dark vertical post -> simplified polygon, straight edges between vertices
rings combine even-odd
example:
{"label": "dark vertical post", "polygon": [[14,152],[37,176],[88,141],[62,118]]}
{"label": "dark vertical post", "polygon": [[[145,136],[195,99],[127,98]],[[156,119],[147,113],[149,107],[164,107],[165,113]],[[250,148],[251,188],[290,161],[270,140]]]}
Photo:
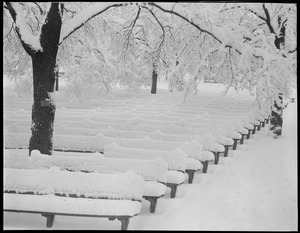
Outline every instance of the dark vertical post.
{"label": "dark vertical post", "polygon": [[152,94],[156,94],[157,86],[157,77],[158,75],[156,69],[155,64],[153,64],[153,69],[152,78],[151,93]]}

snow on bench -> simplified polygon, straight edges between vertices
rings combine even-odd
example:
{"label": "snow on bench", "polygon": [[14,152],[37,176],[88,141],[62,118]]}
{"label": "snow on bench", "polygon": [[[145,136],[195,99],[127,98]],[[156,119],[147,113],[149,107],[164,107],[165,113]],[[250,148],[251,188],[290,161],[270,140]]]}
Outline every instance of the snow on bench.
{"label": "snow on bench", "polygon": [[132,171],[119,174],[108,174],[90,173],[61,171],[58,167],[52,167],[50,169],[42,170],[4,168],[4,196],[3,210],[13,212],[21,212],[41,214],[47,218],[47,227],[52,227],[55,215],[79,216],[92,217],[104,217],[110,220],[117,219],[121,221],[121,229],[124,230],[128,229],[129,219],[141,213],[141,203],[143,192],[144,179]]}
{"label": "snow on bench", "polygon": [[[203,163],[205,163],[212,160],[212,154],[202,150],[202,146],[196,140],[192,140],[191,136],[189,140],[183,140],[181,134],[181,139],[173,140],[164,140],[165,136],[172,137],[174,138],[175,135],[163,133],[161,131],[157,130],[152,133],[148,133],[144,131],[132,130],[117,130],[111,127],[107,128],[97,135],[99,142],[102,136],[102,144],[106,145],[111,142],[116,142],[122,146],[123,145],[132,147],[136,147],[160,149],[168,150],[176,148],[181,148],[188,156],[199,160]],[[219,149],[220,147],[215,142],[213,150],[210,142],[210,149],[205,149],[209,147],[207,146],[203,149],[207,150],[212,150],[215,152],[220,152],[224,151],[224,148]],[[64,140],[64,145],[56,145],[60,148],[65,148],[68,143]],[[81,130],[84,136],[88,134],[85,130]],[[202,140],[205,144],[209,145],[207,140]],[[94,145],[92,150],[97,150]],[[64,132],[68,132],[68,128],[66,128]],[[98,150],[103,151],[100,146]],[[159,131],[160,137],[157,136]],[[199,164],[195,160],[196,165]],[[192,169],[186,168],[190,171]],[[58,137],[62,137],[59,134]],[[149,134],[149,137],[145,136]],[[90,141],[89,139],[84,141]],[[193,161],[190,159],[190,163]],[[198,139],[202,137],[197,137]],[[90,146],[92,144],[87,144]],[[75,145],[78,146],[78,144]]]}
{"label": "snow on bench", "polygon": [[207,136],[210,134],[205,130],[201,130],[201,128],[195,128],[197,127],[192,128],[175,126],[169,126],[165,127],[161,127],[160,130],[163,133],[177,135],[184,135],[191,136],[195,138],[192,142],[196,144],[195,141],[199,144],[202,145],[202,150],[199,149],[194,152],[188,152],[184,147],[180,147],[189,155],[201,161],[202,162],[208,161],[212,161],[214,159],[212,155],[218,153],[222,152],[224,151],[224,147],[216,142],[216,139],[211,136]]}
{"label": "snow on bench", "polygon": [[[141,149],[169,151],[179,149],[188,156],[187,160],[186,169],[188,171],[188,175],[202,168],[201,164],[202,162],[204,174],[207,170],[208,162],[214,159],[213,153],[206,151],[202,151],[203,148],[201,144],[195,140],[188,142],[179,142],[165,141],[153,140],[148,137],[145,137],[141,139],[119,138],[112,138],[106,137],[102,140],[109,140],[111,143],[116,142],[120,146]],[[106,145],[109,143],[106,141]],[[193,179],[189,179],[190,182]]]}
{"label": "snow on bench", "polygon": [[159,157],[164,159],[168,163],[167,182],[167,187],[171,187],[171,198],[174,198],[176,194],[177,186],[183,184],[185,180],[185,174],[186,166],[189,165],[187,156],[184,152],[179,149],[176,149],[168,151],[149,149],[144,149],[127,147],[121,146],[116,143],[112,143],[109,145],[105,146],[104,151],[104,157],[123,158],[131,158],[146,159]]}
{"label": "snow on bench", "polygon": [[[55,147],[56,149],[67,150],[96,151],[103,152],[104,146],[109,144],[113,142],[117,142],[121,145],[132,147],[139,147],[151,149],[152,148],[157,149],[172,150],[170,149],[180,148],[186,152],[189,157],[197,159],[203,162],[211,159],[209,153],[202,151],[202,146],[195,140],[191,142],[167,142],[148,139],[150,138],[135,139],[119,138],[107,137],[102,134],[97,134],[97,136],[89,136],[69,135],[57,134],[55,133],[53,138]],[[5,132],[5,148],[28,148],[28,141],[30,137],[30,133],[17,133]],[[194,162],[197,166],[198,163],[195,159]]]}
{"label": "snow on bench", "polygon": [[109,158],[103,157],[103,155],[99,153],[86,154],[80,153],[80,157],[74,153],[63,152],[65,153],[56,152],[51,156],[39,154],[39,151],[32,151],[30,158],[24,150],[5,150],[4,167],[8,168],[31,169],[36,169],[49,168],[53,166],[56,166],[63,170],[81,172],[112,173],[122,173],[131,170],[137,174],[142,176],[146,182],[145,183],[143,191],[143,197],[150,202],[150,209],[151,213],[155,212],[156,203],[158,198],[163,197],[166,191],[167,175],[167,164],[162,158],[156,158],[147,160],[133,159]]}
{"label": "snow on bench", "polygon": [[240,140],[240,144],[243,144],[244,140],[247,135],[249,135],[250,131],[246,128],[244,126],[243,121],[237,118],[230,122],[233,126],[234,126],[236,131],[240,133],[242,136]]}
{"label": "snow on bench", "polygon": [[[191,136],[195,138],[203,145],[203,149],[208,151],[212,151],[215,155],[215,156],[219,156],[219,152],[220,153],[224,152],[224,156],[226,157],[228,152],[228,147],[232,146],[234,143],[233,139],[229,136],[235,135],[232,126],[230,132],[226,134],[226,131],[219,126],[215,124],[209,123],[211,124],[205,124],[202,120],[198,121],[202,123],[186,123],[185,126],[178,127],[172,127],[160,128],[164,133],[168,132],[169,134],[178,135],[187,135]],[[217,165],[217,157],[215,162]]]}
{"label": "snow on bench", "polygon": [[229,147],[233,146],[234,142],[234,140],[226,135],[226,131],[221,127],[214,127],[210,132],[212,136],[214,136],[216,140],[219,144],[223,145],[225,149],[224,150],[224,157],[227,157],[228,155],[228,153]]}
{"label": "snow on bench", "polygon": [[255,134],[256,130],[260,130],[260,124],[261,124],[259,119],[255,118],[257,117],[255,113],[251,112],[248,113],[249,121],[252,125],[253,123],[254,129],[252,132],[252,134]]}
{"label": "snow on bench", "polygon": [[[206,151],[202,151],[202,145],[190,135],[178,135],[163,133],[159,130],[155,130],[154,132],[150,133],[143,132],[135,130],[117,130],[111,127],[109,127],[102,132],[106,136],[113,137],[117,143],[128,146],[128,140],[124,144],[124,139],[141,139],[132,146],[136,147],[138,143],[138,145],[143,145],[142,149],[143,148],[158,149],[170,150],[178,147],[182,149],[188,156],[200,160],[201,162],[212,161],[212,156]],[[203,142],[208,146],[203,148],[206,150],[212,150],[217,152],[221,152],[225,150],[214,144],[212,149],[212,144],[204,139]],[[191,158],[188,162],[192,163]],[[197,167],[198,162],[195,162]],[[198,136],[197,139],[202,138]],[[186,168],[190,171],[192,169]]]}
{"label": "snow on bench", "polygon": [[224,127],[226,132],[227,130],[227,135],[232,137],[233,141],[234,139],[234,143],[233,147],[235,151],[237,145],[237,141],[240,141],[242,145],[243,144],[244,136],[248,135],[248,128],[247,130],[244,126],[243,128],[243,122],[240,120],[236,118],[233,121],[231,116],[230,120],[224,119],[218,118],[220,119],[212,119],[212,122],[217,125],[222,126]]}

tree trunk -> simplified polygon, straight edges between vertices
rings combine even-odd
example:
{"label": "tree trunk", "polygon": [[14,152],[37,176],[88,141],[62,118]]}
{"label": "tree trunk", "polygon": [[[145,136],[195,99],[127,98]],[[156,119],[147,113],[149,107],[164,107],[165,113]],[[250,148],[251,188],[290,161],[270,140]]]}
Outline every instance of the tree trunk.
{"label": "tree trunk", "polygon": [[52,57],[48,54],[42,53],[38,53],[32,58],[33,64],[33,83],[34,97],[32,109],[32,124],[31,128],[32,134],[29,143],[29,155],[32,150],[39,150],[43,154],[51,155],[53,150],[53,128],[56,108],[54,98],[53,100],[55,77],[54,69],[55,67],[56,57]]}
{"label": "tree trunk", "polygon": [[151,93],[152,94],[156,94],[157,88],[157,79],[158,75],[154,64],[153,65],[153,69],[152,78]]}
{"label": "tree trunk", "polygon": [[274,138],[276,139],[281,135],[282,131],[282,127],[283,121],[282,117],[283,113],[283,105],[282,94],[280,93],[278,97],[280,101],[279,105],[275,100],[272,108],[270,124],[270,131],[271,131]]}
{"label": "tree trunk", "polygon": [[[272,133],[274,138],[276,139],[280,136],[282,132],[283,118],[282,119],[283,111],[283,102],[282,97],[283,99],[283,94],[279,92],[278,97],[280,103],[278,105],[278,102],[274,101],[274,105],[272,107],[270,125],[270,130]],[[274,43],[277,49],[281,51],[281,47],[284,46],[285,42],[285,28],[284,23],[280,29],[280,33],[278,37],[276,37]],[[280,16],[278,16],[278,25],[281,25],[282,21],[281,23],[282,20]]]}
{"label": "tree trunk", "polygon": [[32,110],[32,123],[31,128],[32,134],[29,143],[29,157],[32,150],[39,150],[41,154],[52,155],[53,149],[53,130],[56,106],[55,107],[54,95],[55,73],[56,60],[57,56],[61,27],[62,24],[59,3],[52,3],[44,24],[41,29],[40,42],[43,49],[42,51],[34,51],[31,53],[33,69],[33,88],[34,94]]}

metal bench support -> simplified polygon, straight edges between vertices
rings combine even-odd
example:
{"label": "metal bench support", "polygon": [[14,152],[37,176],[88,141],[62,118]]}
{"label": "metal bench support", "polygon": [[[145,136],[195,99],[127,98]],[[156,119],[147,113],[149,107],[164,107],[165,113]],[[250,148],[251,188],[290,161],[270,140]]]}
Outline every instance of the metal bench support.
{"label": "metal bench support", "polygon": [[237,141],[241,139],[232,139],[234,140],[233,149],[234,150],[238,149],[237,148]]}
{"label": "metal bench support", "polygon": [[224,157],[228,157],[228,153],[229,147],[233,146],[231,145],[224,145],[225,148],[224,153]]}
{"label": "metal bench support", "polygon": [[167,182],[167,187],[171,188],[171,192],[170,196],[171,198],[175,198],[178,184],[168,183]]}
{"label": "metal bench support", "polygon": [[219,160],[220,152],[211,152],[213,153],[215,157],[214,162],[214,164],[218,164]]}
{"label": "metal bench support", "polygon": [[188,174],[188,182],[190,185],[193,181],[195,170],[191,170],[188,169],[184,171]]}
{"label": "metal bench support", "polygon": [[201,172],[206,173],[207,173],[208,163],[208,161],[204,161],[204,163],[202,160],[201,162],[203,165],[203,171]]}
{"label": "metal bench support", "polygon": [[118,218],[119,221],[121,221],[121,230],[127,230],[128,229],[129,221],[129,217],[124,217],[122,218]]}
{"label": "metal bench support", "polygon": [[53,225],[54,220],[55,216],[54,214],[40,214],[43,216],[47,218],[46,226],[49,228],[51,228]]}
{"label": "metal bench support", "polygon": [[144,197],[145,199],[146,200],[150,202],[150,212],[153,213],[155,212],[156,206],[157,201],[158,197]]}

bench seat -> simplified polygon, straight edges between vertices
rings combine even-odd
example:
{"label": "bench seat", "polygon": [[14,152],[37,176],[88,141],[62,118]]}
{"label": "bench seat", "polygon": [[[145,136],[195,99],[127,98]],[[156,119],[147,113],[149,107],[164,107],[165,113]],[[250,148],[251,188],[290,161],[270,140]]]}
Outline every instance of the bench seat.
{"label": "bench seat", "polygon": [[3,196],[4,199],[3,206],[4,211],[13,212],[18,212],[42,214],[43,216],[47,217],[47,227],[52,227],[55,214],[56,215],[76,216],[91,217],[103,217],[117,219],[121,221],[121,229],[126,230],[129,222],[129,218],[133,217],[139,214],[141,209],[141,201],[121,200],[98,199],[84,198],[70,198],[57,196],[53,194],[45,195],[12,194],[4,193]]}
{"label": "bench seat", "polygon": [[[144,178],[145,182],[143,189],[143,196],[147,201],[148,199],[152,205],[156,204],[157,199],[163,196],[166,192],[167,174],[167,164],[162,158],[156,158],[149,160],[110,158],[103,157],[103,155],[99,153],[93,153],[86,154],[82,153],[56,152],[51,156],[46,155],[42,155],[36,150],[32,151],[30,158],[24,150],[6,150],[6,153],[4,157],[4,167],[8,168],[31,169],[45,169],[56,166],[63,170],[76,172],[97,173],[107,174],[105,173],[120,173],[125,172],[128,170],[133,170],[136,174],[140,175]],[[155,211],[155,206],[150,205],[150,210]],[[155,198],[155,202],[150,200]]]}
{"label": "bench seat", "polygon": [[117,219],[121,220],[121,229],[125,230],[128,226],[130,218],[139,214],[141,210],[141,204],[143,191],[143,187],[145,182],[142,177],[131,171],[125,173],[115,174],[106,174],[62,171],[57,167],[52,167],[45,170],[4,168],[4,185],[3,189],[4,197],[4,211],[34,213],[41,214],[47,218],[47,227],[52,227],[55,215],[83,216],[90,217],[108,217],[110,220]]}

